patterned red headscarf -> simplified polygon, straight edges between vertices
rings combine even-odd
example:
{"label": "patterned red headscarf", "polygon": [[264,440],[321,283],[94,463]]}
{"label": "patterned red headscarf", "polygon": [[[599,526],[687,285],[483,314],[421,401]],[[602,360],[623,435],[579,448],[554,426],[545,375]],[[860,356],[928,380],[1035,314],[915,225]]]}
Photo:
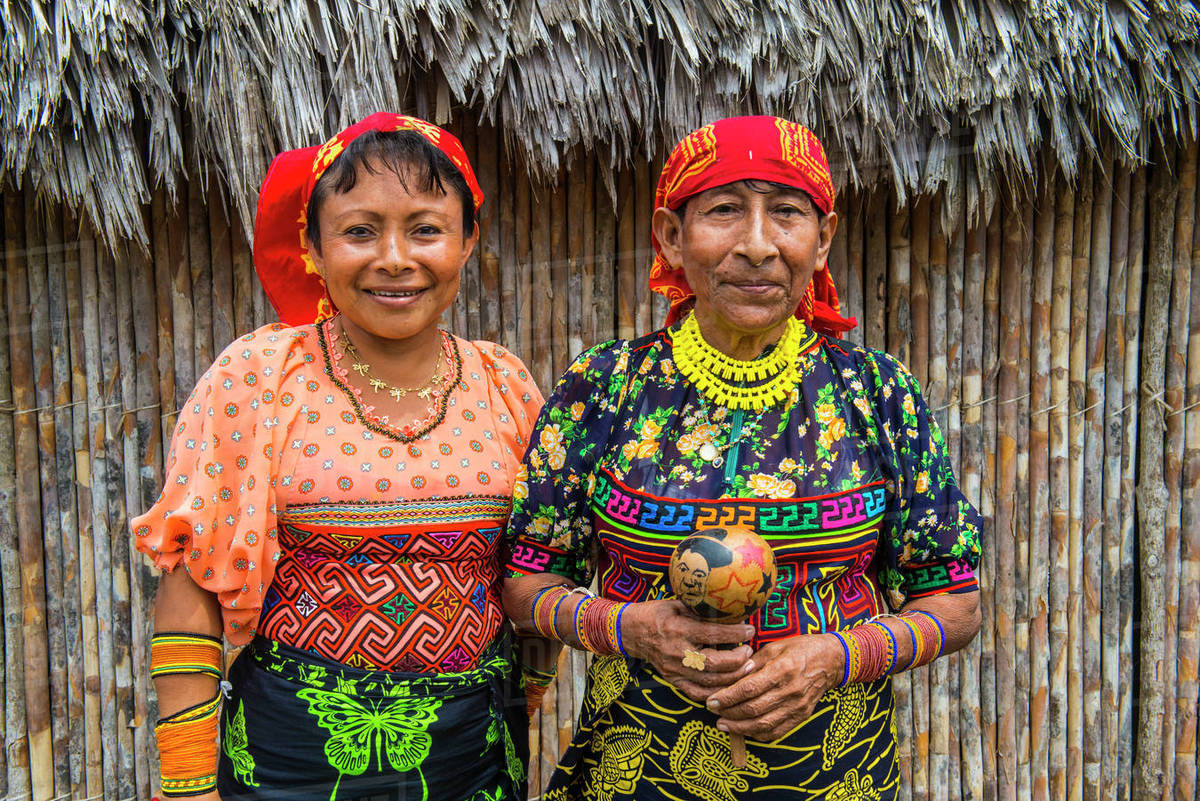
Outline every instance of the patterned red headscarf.
{"label": "patterned red headscarf", "polygon": [[414,130],[446,155],[462,174],[471,191],[476,212],[483,201],[483,195],[462,145],[456,137],[440,128],[416,118],[381,111],[342,131],[322,145],[284,152],[275,158],[261,187],[255,224],[253,252],[255,267],[268,298],[284,323],[296,327],[330,318],[335,312],[324,283],[311,258],[305,233],[307,208],[316,182],[351,142],[368,131]]}
{"label": "patterned red headscarf", "polygon": [[[692,132],[677,145],[665,163],[656,191],[655,206],[676,209],[690,197],[712,188],[743,180],[762,180],[785,184],[805,191],[824,214],[832,212],[835,195],[830,169],[821,143],[810,130],[793,122],[770,116],[725,118]],[[856,325],[856,319],[842,318],[835,288],[826,263],[818,266],[795,314],[819,333],[840,337]],[[660,243],[652,236],[652,244],[657,254],[648,280],[651,290],[665,296],[670,303],[668,325],[680,318],[694,296],[682,269],[674,269],[661,255]]]}

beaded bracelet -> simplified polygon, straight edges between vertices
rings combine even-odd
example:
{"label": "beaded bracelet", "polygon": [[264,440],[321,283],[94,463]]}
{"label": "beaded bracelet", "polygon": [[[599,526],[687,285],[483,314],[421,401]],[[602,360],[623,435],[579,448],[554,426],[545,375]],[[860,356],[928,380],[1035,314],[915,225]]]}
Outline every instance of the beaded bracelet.
{"label": "beaded bracelet", "polygon": [[[914,629],[920,632],[921,638],[921,653],[920,660],[913,663],[919,665],[931,662],[943,653],[945,645],[945,632],[939,620],[933,615],[922,610],[911,610],[900,617],[911,619],[914,624]],[[936,630],[938,643],[936,650],[931,654],[927,653],[926,638],[932,639]]]}
{"label": "beaded bracelet", "polygon": [[558,603],[567,596],[568,590],[562,586],[547,587],[539,592],[535,598],[532,612],[533,624],[538,633],[547,638],[561,640],[557,633],[557,628],[555,619]]}
{"label": "beaded bracelet", "polygon": [[919,656],[921,635],[915,624],[909,619],[903,615],[893,616],[901,622],[909,633],[912,645],[911,648],[911,657],[909,661],[902,670],[906,671],[911,669],[917,664],[917,660]]}
{"label": "beaded bracelet", "polygon": [[839,631],[832,631],[831,634],[837,638],[841,645],[844,653],[844,670],[842,679],[838,687],[844,687],[849,684],[851,673],[851,653],[849,645],[845,637]]}
{"label": "beaded bracelet", "polygon": [[896,640],[894,635],[890,628],[878,621],[872,620],[868,624],[878,629],[886,636],[888,642],[887,659],[887,663],[883,670],[883,675],[887,675],[893,672],[898,658],[898,652]]}

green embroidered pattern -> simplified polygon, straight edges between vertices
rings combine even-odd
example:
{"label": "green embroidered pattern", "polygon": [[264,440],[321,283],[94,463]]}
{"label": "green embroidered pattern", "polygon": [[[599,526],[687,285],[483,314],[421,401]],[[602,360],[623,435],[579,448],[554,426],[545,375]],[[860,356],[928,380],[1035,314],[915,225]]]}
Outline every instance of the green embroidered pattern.
{"label": "green embroidered pattern", "polygon": [[259,783],[253,779],[253,772],[255,768],[255,762],[248,750],[248,738],[246,733],[243,703],[239,700],[236,713],[226,719],[225,733],[222,738],[221,747],[226,757],[232,762],[236,779],[244,785],[250,787],[258,787]]}
{"label": "green embroidered pattern", "polygon": [[413,697],[402,687],[395,687],[396,694],[376,701],[368,698],[361,701],[354,697],[356,688],[353,682],[339,682],[338,692],[306,688],[297,692],[297,697],[308,702],[308,712],[317,717],[319,725],[331,733],[323,749],[329,764],[340,773],[329,800],[336,801],[340,781],[345,775],[360,776],[365,772],[374,758],[377,770],[382,771],[384,754],[393,771],[401,772],[416,769],[421,779],[424,799],[428,799],[428,788],[419,767],[429,754],[432,740],[426,729],[438,719],[436,713],[442,704],[441,698]]}

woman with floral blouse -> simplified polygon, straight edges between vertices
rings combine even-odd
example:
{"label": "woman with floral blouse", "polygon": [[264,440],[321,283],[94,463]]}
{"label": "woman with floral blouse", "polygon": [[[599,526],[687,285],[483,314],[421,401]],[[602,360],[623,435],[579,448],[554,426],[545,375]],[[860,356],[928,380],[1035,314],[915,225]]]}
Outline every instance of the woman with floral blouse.
{"label": "woman with floral blouse", "polygon": [[[978,629],[979,516],[954,482],[942,437],[910,373],[892,357],[839,339],[854,323],[841,317],[825,260],[837,225],[832,181],[822,145],[809,130],[780,118],[724,119],[689,134],[673,151],[659,180],[652,229],[657,254],[650,285],[672,303],[667,327],[633,340],[604,343],[583,354],[561,379],[539,418],[516,486],[505,607],[519,627],[595,652],[576,738],[559,765],[545,799],[688,798],[729,801],[766,791],[772,798],[893,799],[899,785],[890,676],[966,645]],[[721,625],[696,619],[671,592],[666,569],[674,546],[695,529],[752,528],[774,548],[779,580],[765,607],[745,622]],[[582,589],[596,578],[597,595]]]}

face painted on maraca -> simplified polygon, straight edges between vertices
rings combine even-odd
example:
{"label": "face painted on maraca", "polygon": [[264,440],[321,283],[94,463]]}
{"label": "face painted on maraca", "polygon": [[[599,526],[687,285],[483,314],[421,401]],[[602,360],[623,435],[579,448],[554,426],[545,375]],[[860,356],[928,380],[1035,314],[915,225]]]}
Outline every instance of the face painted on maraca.
{"label": "face painted on maraca", "polygon": [[706,584],[710,571],[707,562],[702,555],[694,551],[684,551],[675,564],[679,574],[676,578],[677,594],[679,599],[690,606],[695,606],[701,603],[705,598]]}

